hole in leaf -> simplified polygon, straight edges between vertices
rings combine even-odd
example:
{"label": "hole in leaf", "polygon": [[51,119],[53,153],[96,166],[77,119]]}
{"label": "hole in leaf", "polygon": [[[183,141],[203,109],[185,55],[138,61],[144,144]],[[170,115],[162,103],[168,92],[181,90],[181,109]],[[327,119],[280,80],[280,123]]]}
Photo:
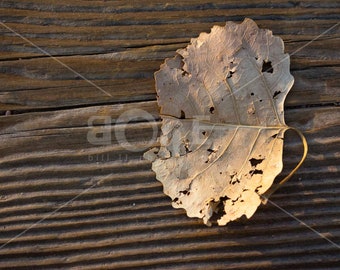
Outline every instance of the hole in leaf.
{"label": "hole in leaf", "polygon": [[225,201],[231,199],[227,196],[222,196],[224,197],[220,197],[220,201]]}
{"label": "hole in leaf", "polygon": [[264,100],[260,99],[259,102],[262,102]]}
{"label": "hole in leaf", "polygon": [[240,183],[240,181],[237,177],[233,177],[230,181],[229,183],[233,185],[237,184],[235,183]]}
{"label": "hole in leaf", "polygon": [[280,91],[275,91],[274,96],[273,94],[273,98],[274,98],[280,94],[282,92]]}
{"label": "hole in leaf", "polygon": [[186,190],[182,191],[179,191],[180,194],[189,195],[190,195],[190,191]]}
{"label": "hole in leaf", "polygon": [[230,71],[229,72],[227,76],[227,80],[228,79],[232,77],[232,74],[234,74],[234,72]]}
{"label": "hole in leaf", "polygon": [[254,169],[256,170],[252,170],[248,172],[252,175],[259,174],[263,174],[263,172],[264,171],[260,170]]}
{"label": "hole in leaf", "polygon": [[258,193],[260,188],[262,188],[262,185],[258,186],[255,190],[256,193]]}
{"label": "hole in leaf", "polygon": [[232,200],[233,204],[238,201],[240,197],[238,197],[234,200]]}
{"label": "hole in leaf", "polygon": [[202,131],[202,135],[206,136],[204,135],[206,135],[206,131]]}
{"label": "hole in leaf", "polygon": [[210,148],[206,150],[211,153],[215,153],[217,151],[212,149],[211,150]]}
{"label": "hole in leaf", "polygon": [[254,96],[254,93],[253,92],[249,95]]}
{"label": "hole in leaf", "polygon": [[181,73],[182,77],[188,76],[190,74],[188,72],[183,69],[182,70],[182,75]]}
{"label": "hole in leaf", "polygon": [[271,62],[272,61],[265,62],[267,61],[263,61],[262,68],[262,72],[273,73],[273,68]]}
{"label": "hole in leaf", "polygon": [[213,114],[215,109],[214,107],[210,107],[209,111],[210,111],[211,114]]}
{"label": "hole in leaf", "polygon": [[264,159],[260,159],[252,158],[248,161],[250,161],[252,167],[256,167],[259,163],[260,165]]}
{"label": "hole in leaf", "polygon": [[185,113],[182,109],[181,111],[181,114],[180,119],[185,119]]}

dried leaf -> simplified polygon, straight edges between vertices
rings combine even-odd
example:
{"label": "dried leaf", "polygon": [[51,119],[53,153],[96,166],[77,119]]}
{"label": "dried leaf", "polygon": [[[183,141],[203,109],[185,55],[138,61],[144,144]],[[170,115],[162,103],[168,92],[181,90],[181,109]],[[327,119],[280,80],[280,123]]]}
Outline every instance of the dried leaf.
{"label": "dried leaf", "polygon": [[153,162],[152,167],[156,174],[156,178],[164,185],[164,193],[171,197],[174,208],[185,208],[188,216],[202,218],[205,224],[211,225],[211,220],[216,220],[220,226],[246,215],[250,219],[261,202],[261,197],[271,186],[275,177],[282,171],[283,135],[288,128],[284,121],[284,100],[294,81],[289,71],[289,56],[283,52],[284,48],[281,38],[273,36],[271,31],[258,28],[254,21],[247,19],[239,25],[228,21],[225,27],[214,26],[209,34],[201,33],[199,37],[191,40],[191,44],[184,49],[179,50],[174,58],[166,60],[159,71],[155,73],[156,87],[163,123],[160,149],[153,149],[144,156]]}

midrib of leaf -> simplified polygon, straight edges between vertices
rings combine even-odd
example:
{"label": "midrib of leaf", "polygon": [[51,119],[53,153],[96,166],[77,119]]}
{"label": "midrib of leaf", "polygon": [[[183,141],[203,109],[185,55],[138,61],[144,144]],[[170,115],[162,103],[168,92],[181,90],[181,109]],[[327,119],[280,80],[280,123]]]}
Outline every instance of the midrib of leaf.
{"label": "midrib of leaf", "polygon": [[205,120],[204,120],[197,118],[189,118],[181,119],[171,115],[161,114],[159,115],[163,118],[170,118],[185,122],[187,121],[194,122],[194,121],[197,122],[203,123],[209,125],[218,126],[222,126],[234,128],[241,128],[260,129],[264,130],[267,129],[281,129],[286,130],[290,128],[286,125],[268,126],[255,125],[239,124],[222,123],[218,122],[212,122]]}

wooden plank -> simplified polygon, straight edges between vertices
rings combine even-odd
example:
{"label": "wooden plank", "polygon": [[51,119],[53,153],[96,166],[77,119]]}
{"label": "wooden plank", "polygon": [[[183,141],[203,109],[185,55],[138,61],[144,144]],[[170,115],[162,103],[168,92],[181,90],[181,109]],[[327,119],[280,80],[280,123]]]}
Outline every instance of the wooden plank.
{"label": "wooden plank", "polygon": [[[255,19],[261,27],[270,29],[284,39],[287,52],[291,54],[292,69],[297,82],[287,100],[287,104],[292,106],[336,102],[340,100],[339,94],[338,67],[340,60],[336,49],[339,41],[339,27],[330,28],[338,22],[339,6],[331,2],[302,2],[298,5],[273,1],[267,9],[262,2],[254,5],[250,2],[244,2],[241,6],[235,2],[207,4],[203,4],[199,1],[164,4],[152,2],[134,6],[121,2],[91,5],[86,1],[78,1],[71,6],[53,2],[47,3],[6,1],[1,4],[0,14],[7,25],[50,54],[58,56],[58,59],[112,95],[111,97],[84,81],[76,74],[67,69],[4,27],[0,28],[3,35],[3,45],[0,51],[0,77],[3,82],[0,90],[1,114],[11,109],[15,113],[30,110],[115,102],[137,101],[154,99],[153,74],[166,57],[174,56],[176,49],[185,47],[192,37],[197,36],[200,32],[209,31],[213,24],[223,25],[229,19],[240,21],[246,16]],[[328,30],[325,35],[301,50],[311,39]],[[78,16],[73,16],[73,10],[78,10]],[[33,8],[39,5],[39,12]],[[312,16],[314,23],[309,23]],[[74,95],[69,95],[70,90]]]}
{"label": "wooden plank", "polygon": [[[93,82],[111,95],[111,97],[80,78],[75,74],[50,58],[29,59],[18,61],[0,61],[0,68],[3,72],[0,76],[3,82],[0,93],[0,98],[2,114],[7,110],[11,110],[20,112],[34,109],[51,108],[58,108],[88,104],[93,104],[134,101],[155,99],[153,74],[159,67],[165,57],[176,54],[172,52],[161,53],[160,59],[150,60],[143,59],[136,62],[138,51],[131,50],[131,59],[118,60],[107,57],[62,57],[58,59]],[[338,66],[320,66],[310,67],[291,71],[296,82],[287,99],[287,106],[336,102],[340,101],[339,88]],[[116,54],[114,58],[120,58]],[[297,63],[297,66],[305,65]],[[299,61],[295,59],[295,63]]]}

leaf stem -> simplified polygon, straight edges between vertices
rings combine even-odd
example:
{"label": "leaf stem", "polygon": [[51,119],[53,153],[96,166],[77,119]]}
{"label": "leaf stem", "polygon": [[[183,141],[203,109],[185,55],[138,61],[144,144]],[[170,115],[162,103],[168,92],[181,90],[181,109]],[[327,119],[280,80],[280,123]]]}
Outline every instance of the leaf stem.
{"label": "leaf stem", "polygon": [[290,179],[301,166],[306,158],[308,151],[308,144],[305,137],[301,131],[293,127],[288,127],[287,131],[289,129],[290,129],[296,132],[299,136],[302,142],[304,149],[303,154],[300,161],[292,171],[278,183],[279,184],[274,185],[269,189],[262,195],[261,196],[263,205],[264,204],[266,204],[268,200],[269,197],[278,189]]}

